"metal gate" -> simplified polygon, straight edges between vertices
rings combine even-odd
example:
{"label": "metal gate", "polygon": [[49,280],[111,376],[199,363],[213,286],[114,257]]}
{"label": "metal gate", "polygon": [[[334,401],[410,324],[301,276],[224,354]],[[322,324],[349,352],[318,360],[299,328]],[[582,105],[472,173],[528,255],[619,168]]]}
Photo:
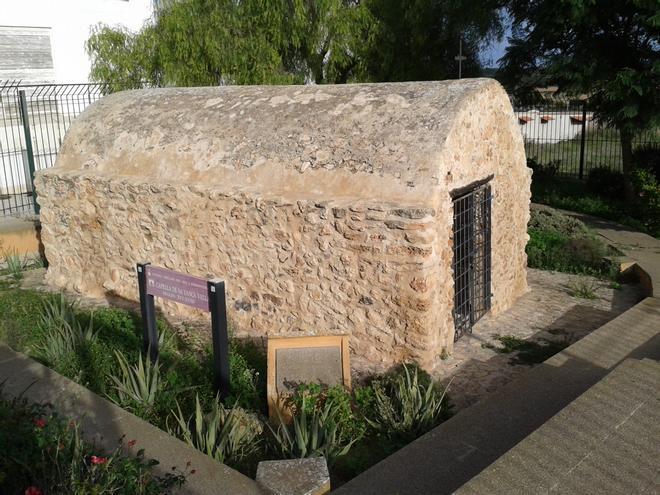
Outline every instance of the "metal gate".
{"label": "metal gate", "polygon": [[455,326],[455,341],[466,333],[470,333],[475,322],[488,312],[491,306],[491,186],[486,182],[458,192],[453,198],[454,211],[453,226],[453,266],[455,290],[453,315]]}

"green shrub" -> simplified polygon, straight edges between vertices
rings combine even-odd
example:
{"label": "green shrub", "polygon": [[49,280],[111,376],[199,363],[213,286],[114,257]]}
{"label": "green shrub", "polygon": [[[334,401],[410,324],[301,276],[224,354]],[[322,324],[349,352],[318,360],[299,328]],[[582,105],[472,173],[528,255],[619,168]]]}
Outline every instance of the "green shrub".
{"label": "green shrub", "polygon": [[[298,385],[291,397],[287,399],[287,406],[295,411],[305,408],[309,416],[315,411],[321,411],[327,402],[332,402],[335,408],[336,420],[338,427],[337,433],[340,442],[348,443],[351,439],[359,439],[366,433],[367,425],[363,417],[356,413],[357,401],[354,408],[354,402],[350,392],[340,385],[329,387],[320,384],[313,383]],[[357,393],[361,394],[362,388],[358,388]]]}
{"label": "green shrub", "polygon": [[530,209],[530,219],[528,223],[528,228],[540,231],[548,231],[568,237],[586,237],[591,235],[588,229],[584,223],[577,219],[568,215],[559,212],[551,208],[532,205]]}
{"label": "green shrub", "polygon": [[329,465],[333,464],[338,458],[347,454],[358,438],[348,439],[342,437],[341,433],[345,419],[342,415],[340,406],[332,400],[328,400],[320,407],[309,407],[307,398],[303,395],[301,399],[300,407],[293,411],[293,415],[290,425],[277,408],[278,418],[278,426],[274,428],[268,425],[271,432],[275,448],[283,458],[303,458],[324,456]]}
{"label": "green shrub", "polygon": [[660,146],[656,143],[638,147],[633,152],[633,162],[636,168],[650,172],[655,176],[656,180],[660,180]]}
{"label": "green shrub", "polygon": [[105,395],[111,383],[110,374],[111,370],[115,369],[112,348],[105,343],[100,341],[95,341],[84,344],[78,347],[77,351],[76,360],[80,367],[80,373],[77,382],[100,395]]}
{"label": "green shrub", "polygon": [[15,494],[29,493],[27,489],[37,490],[50,495],[116,494],[137,495],[153,495],[167,493],[184,484],[186,477],[175,472],[159,477],[152,472],[158,461],[146,460],[143,451],[138,451],[135,457],[122,454],[121,442],[114,452],[104,453],[83,441],[77,425],[62,418],[46,406],[30,405],[23,399],[6,400],[0,396],[0,493]]}
{"label": "green shrub", "polygon": [[226,408],[217,398],[212,402],[210,411],[204,413],[198,396],[195,396],[195,411],[189,418],[184,415],[178,403],[176,411],[172,411],[166,427],[169,433],[181,439],[190,445],[216,460],[223,463],[235,465],[245,461],[259,451],[263,427],[261,421],[254,415],[235,405],[230,409]]}
{"label": "green shrub", "polygon": [[527,166],[532,169],[533,173],[533,177],[539,178],[540,177],[552,177],[556,176],[560,169],[561,165],[561,159],[551,160],[546,163],[540,163],[537,159],[532,157],[527,157]]}
{"label": "green shrub", "polygon": [[230,372],[231,394],[225,399],[225,403],[231,405],[235,404],[250,409],[261,409],[262,401],[258,385],[259,377],[259,373],[250,367],[245,357],[232,349],[229,356],[230,366]]}
{"label": "green shrub", "polygon": [[[563,178],[550,178],[534,179],[532,183],[532,200],[536,203],[540,203],[554,207],[569,210],[607,219],[629,226],[633,229],[648,233],[660,239],[660,227],[657,212],[652,208],[647,208],[643,202],[638,201],[630,202],[608,198],[607,199],[589,192],[583,182],[561,177]],[[637,194],[642,193],[641,200],[644,195],[637,184]]]}
{"label": "green shrub", "polygon": [[419,436],[433,428],[449,415],[449,408],[446,390],[438,393],[429,375],[414,366],[404,365],[401,369],[392,375],[377,379],[372,382],[373,396],[369,415],[366,419],[373,428],[382,435],[398,438],[404,441],[409,441]]}
{"label": "green shrub", "polygon": [[93,319],[94,325],[98,330],[99,334],[99,338],[106,342],[111,343],[113,347],[120,350],[125,353],[135,352],[141,349],[142,345],[142,331],[139,318],[136,314],[122,309],[114,308],[101,308],[95,310],[93,314],[88,315],[89,318]]}
{"label": "green shrub", "polygon": [[603,243],[592,237],[571,238],[551,230],[544,230],[528,229],[530,239],[526,247],[529,267],[547,270],[553,270],[571,273],[588,274],[606,277],[614,277],[613,267],[603,259],[607,252],[607,248]]}
{"label": "green shrub", "polygon": [[589,172],[586,185],[588,191],[605,198],[622,199],[624,191],[623,184],[624,186],[623,174],[608,167],[593,167]]}

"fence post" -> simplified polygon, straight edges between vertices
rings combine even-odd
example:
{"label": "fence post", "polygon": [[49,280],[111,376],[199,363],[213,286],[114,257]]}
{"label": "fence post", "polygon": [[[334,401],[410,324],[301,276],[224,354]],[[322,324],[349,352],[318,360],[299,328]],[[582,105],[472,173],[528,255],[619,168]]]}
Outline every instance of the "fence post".
{"label": "fence post", "polygon": [[581,181],[584,177],[585,154],[586,134],[586,126],[587,104],[586,98],[582,103],[582,110],[581,133],[580,161],[579,166],[579,178]]}
{"label": "fence post", "polygon": [[34,207],[34,211],[38,216],[40,209],[36,199],[36,192],[34,184],[35,169],[34,154],[31,134],[27,104],[27,100],[25,94],[25,90],[19,90],[19,101],[26,145],[26,151],[30,177],[27,179],[30,181],[32,198]]}

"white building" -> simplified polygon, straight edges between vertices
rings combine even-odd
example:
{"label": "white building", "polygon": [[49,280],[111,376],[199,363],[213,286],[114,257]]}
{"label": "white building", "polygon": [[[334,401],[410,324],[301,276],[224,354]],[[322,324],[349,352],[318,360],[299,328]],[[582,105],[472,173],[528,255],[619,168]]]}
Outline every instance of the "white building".
{"label": "white building", "polygon": [[83,46],[90,35],[90,29],[99,22],[112,26],[121,25],[136,32],[153,13],[152,0],[0,0],[0,80],[20,80],[24,82],[52,82],[56,83],[87,82],[90,70],[90,61]]}

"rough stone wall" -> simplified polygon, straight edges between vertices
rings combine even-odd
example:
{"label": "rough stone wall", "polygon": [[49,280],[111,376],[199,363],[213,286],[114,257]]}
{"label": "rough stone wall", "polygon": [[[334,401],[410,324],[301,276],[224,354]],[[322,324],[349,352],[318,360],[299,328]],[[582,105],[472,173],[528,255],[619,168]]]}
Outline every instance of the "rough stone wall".
{"label": "rough stone wall", "polygon": [[[491,313],[495,314],[509,308],[527,289],[526,271],[527,263],[525,247],[528,240],[527,227],[529,217],[531,170],[527,168],[523,141],[520,133],[515,131],[517,124],[508,98],[501,98],[502,90],[496,85],[492,85],[472,95],[456,117],[454,126],[447,138],[440,161],[445,165],[444,189],[450,192],[494,175],[490,182],[492,195],[491,214]],[[453,274],[451,270],[441,270],[437,285],[442,288],[436,303],[438,320],[434,325],[441,330],[437,334],[438,340],[434,347],[440,352],[444,349],[453,350],[454,325],[452,314],[454,293]],[[443,265],[451,267],[453,256],[453,206],[451,194],[440,195],[437,207],[438,257]]]}
{"label": "rough stone wall", "polygon": [[[155,185],[127,179],[115,180],[84,174],[41,174],[38,187],[49,192],[41,196],[43,237],[50,265],[46,279],[52,285],[85,294],[101,296],[107,293],[134,300],[138,297],[134,263],[144,261],[199,276],[220,276],[227,280],[228,311],[238,336],[351,334],[351,349],[366,366],[416,360],[430,368],[433,357],[433,300],[440,268],[435,251],[434,210],[404,207],[400,205],[269,200],[243,195],[234,196],[203,187]],[[166,311],[187,311],[173,302],[162,305]]]}
{"label": "rough stone wall", "polygon": [[[46,280],[54,286],[100,297],[108,293],[136,300],[135,263],[144,261],[193,275],[219,277],[227,281],[229,315],[238,336],[350,334],[354,368],[378,367],[413,359],[430,370],[453,345],[453,206],[450,192],[492,175],[492,311],[506,310],[526,288],[525,272],[530,173],[525,164],[524,147],[508,98],[498,83],[486,79],[461,82],[396,84],[309,88],[202,88],[130,93],[122,99],[114,95],[90,107],[72,127],[61,150],[56,168],[39,172],[36,183],[41,210],[42,238],[50,264]],[[217,106],[246,108],[238,132],[220,117]],[[315,163],[291,166],[297,151],[306,156],[302,142],[315,152]],[[200,312],[170,303],[161,303],[166,312],[202,317]],[[288,123],[279,129],[274,112]],[[317,167],[320,155],[326,165]]]}

